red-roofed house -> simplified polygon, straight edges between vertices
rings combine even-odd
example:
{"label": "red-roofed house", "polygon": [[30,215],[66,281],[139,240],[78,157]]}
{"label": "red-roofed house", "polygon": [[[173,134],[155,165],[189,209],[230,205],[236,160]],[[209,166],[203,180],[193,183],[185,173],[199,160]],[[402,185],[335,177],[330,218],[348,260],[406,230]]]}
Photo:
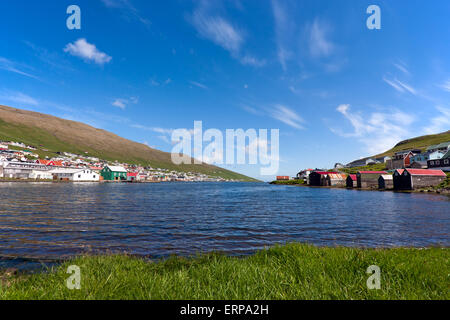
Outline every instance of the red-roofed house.
{"label": "red-roofed house", "polygon": [[62,167],[63,165],[63,161],[51,161],[47,164],[50,166],[55,166]]}
{"label": "red-roofed house", "polygon": [[138,173],[136,172],[127,172],[127,181],[130,182],[135,182],[137,181]]}
{"label": "red-roofed house", "polygon": [[49,160],[38,159],[37,161],[36,159],[36,163],[38,164],[49,165],[47,164],[51,161]]}
{"label": "red-roofed house", "polygon": [[401,174],[401,176],[394,177],[395,181],[394,182],[394,188],[401,190],[412,190],[420,188],[432,187],[438,185],[446,179],[446,174],[441,170],[415,169],[405,169]]}
{"label": "red-roofed house", "polygon": [[59,161],[47,160],[39,159],[35,161],[37,162],[35,163],[42,164],[48,166],[55,166],[62,167],[63,165],[63,161]]}
{"label": "red-roofed house", "polygon": [[385,171],[358,171],[356,175],[357,177],[357,187],[360,188],[374,188],[378,189],[378,180],[381,175],[389,174]]}

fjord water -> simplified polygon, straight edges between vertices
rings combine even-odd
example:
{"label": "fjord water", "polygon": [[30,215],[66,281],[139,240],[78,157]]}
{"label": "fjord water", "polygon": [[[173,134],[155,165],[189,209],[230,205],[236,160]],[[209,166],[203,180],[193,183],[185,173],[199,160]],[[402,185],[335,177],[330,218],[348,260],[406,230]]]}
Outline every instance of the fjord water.
{"label": "fjord water", "polygon": [[415,193],[403,193],[312,188],[289,186],[277,186],[261,183],[170,183],[148,184],[104,184],[0,183],[0,257],[28,259],[58,259],[85,253],[123,252],[151,257],[160,257],[172,254],[191,255],[201,252],[222,251],[228,254],[247,254],[271,245],[293,241],[305,242],[323,246],[353,246],[376,247],[406,246],[410,247],[435,246],[450,246],[450,198],[446,196]]}

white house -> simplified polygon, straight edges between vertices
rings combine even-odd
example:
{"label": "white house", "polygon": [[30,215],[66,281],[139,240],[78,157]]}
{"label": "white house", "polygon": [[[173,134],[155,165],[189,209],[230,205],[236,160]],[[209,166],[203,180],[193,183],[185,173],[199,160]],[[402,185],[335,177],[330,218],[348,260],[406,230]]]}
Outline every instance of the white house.
{"label": "white house", "polygon": [[81,181],[86,182],[90,181],[95,182],[100,180],[100,175],[96,172],[92,171],[91,169],[85,168],[57,168],[59,169],[50,170],[53,176],[56,180],[67,181]]}
{"label": "white house", "polygon": [[434,151],[429,154],[429,159],[427,160],[438,160],[442,158],[445,154],[444,152],[440,151]]}
{"label": "white house", "polygon": [[29,178],[32,179],[48,180],[52,180],[53,179],[53,175],[50,171],[34,170],[29,174]]}

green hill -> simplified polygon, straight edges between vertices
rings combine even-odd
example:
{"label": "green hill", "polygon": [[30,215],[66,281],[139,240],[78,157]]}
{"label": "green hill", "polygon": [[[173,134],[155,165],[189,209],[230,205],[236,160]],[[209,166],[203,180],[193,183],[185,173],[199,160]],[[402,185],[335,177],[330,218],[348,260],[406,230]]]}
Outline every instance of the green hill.
{"label": "green hill", "polygon": [[375,157],[388,156],[392,156],[396,152],[409,149],[420,149],[424,152],[428,146],[450,141],[450,130],[439,134],[427,135],[405,140],[398,143],[391,149],[381,154],[375,156]]}
{"label": "green hill", "polygon": [[256,181],[255,179],[215,166],[206,164],[176,165],[172,163],[170,153],[160,151],[139,143],[125,139],[113,133],[78,122],[58,118],[50,115],[18,109],[0,105],[0,140],[21,142],[38,148],[37,152],[41,157],[50,156],[55,156],[57,152],[66,152],[95,157],[110,161],[116,161],[173,170],[181,172],[197,172],[216,177],[246,181]]}
{"label": "green hill", "polygon": [[[391,149],[383,153],[369,157],[363,158],[355,161],[365,160],[375,158],[386,156],[393,156],[396,152],[404,150],[414,149],[418,149],[422,150],[422,152],[426,151],[427,147],[441,143],[450,141],[450,130],[442,133],[422,136],[405,140],[398,143]],[[341,169],[341,171],[348,173],[355,173],[361,170],[386,170],[386,163],[381,163],[379,164]]]}

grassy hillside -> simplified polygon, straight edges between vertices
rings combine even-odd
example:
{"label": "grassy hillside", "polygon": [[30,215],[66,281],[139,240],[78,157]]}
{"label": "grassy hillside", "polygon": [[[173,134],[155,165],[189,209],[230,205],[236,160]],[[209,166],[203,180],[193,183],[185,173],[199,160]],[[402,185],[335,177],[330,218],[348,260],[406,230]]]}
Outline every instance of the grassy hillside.
{"label": "grassy hillside", "polygon": [[374,156],[377,157],[386,156],[390,156],[399,151],[409,149],[420,149],[424,152],[428,146],[450,141],[450,129],[449,131],[438,134],[422,136],[410,139],[405,140],[400,142],[391,149],[381,154]]}
{"label": "grassy hillside", "polygon": [[44,114],[12,108],[0,105],[0,140],[12,140],[35,146],[39,149],[37,153],[41,156],[55,156],[55,152],[67,152],[91,156],[110,161],[116,161],[175,170],[185,172],[197,172],[207,174],[211,176],[250,181],[255,180],[237,173],[207,164],[195,165],[174,165],[171,160],[171,154],[153,149],[145,145],[125,139],[105,130],[95,128],[82,123],[63,119]]}
{"label": "grassy hillside", "polygon": [[[398,143],[392,148],[386,152],[361,159],[363,160],[385,156],[393,156],[396,152],[404,150],[413,149],[419,149],[423,152],[431,145],[435,145],[441,143],[450,141],[450,130],[445,132],[437,134],[422,136],[410,139],[405,140]],[[364,167],[352,168],[352,170],[347,170],[346,173],[353,173],[359,170],[363,170],[366,168],[369,170],[375,170],[375,166],[368,166]],[[377,170],[385,170],[385,166],[377,165],[378,166]]]}

